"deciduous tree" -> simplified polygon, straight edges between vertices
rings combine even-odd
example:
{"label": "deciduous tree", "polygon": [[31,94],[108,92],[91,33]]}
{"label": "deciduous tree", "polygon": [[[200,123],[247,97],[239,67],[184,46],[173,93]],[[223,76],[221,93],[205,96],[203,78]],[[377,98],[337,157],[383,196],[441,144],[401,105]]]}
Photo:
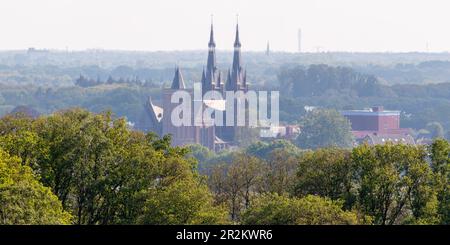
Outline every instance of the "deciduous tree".
{"label": "deciduous tree", "polygon": [[299,148],[313,149],[333,146],[347,148],[352,146],[353,140],[350,123],[347,119],[334,110],[317,109],[306,114],[300,121],[301,132],[296,141]]}
{"label": "deciduous tree", "polygon": [[21,164],[21,159],[17,157],[12,157],[0,148],[0,224],[70,224],[72,217],[68,212],[64,211],[61,203],[48,187],[44,187],[35,177],[30,167]]}
{"label": "deciduous tree", "polygon": [[265,194],[255,199],[254,203],[242,214],[242,223],[249,225],[318,225],[341,224],[355,224],[362,223],[355,212],[345,211],[342,210],[342,203],[338,201],[333,201],[328,198],[324,198],[317,196],[309,195],[302,198],[290,198],[286,196],[281,196],[277,194]]}
{"label": "deciduous tree", "polygon": [[[435,192],[431,187],[432,177],[432,173],[426,160],[427,153],[423,147],[398,144],[398,145],[391,144],[371,146],[365,144],[353,149],[352,154],[352,159],[355,169],[355,180],[354,184],[357,190],[357,208],[367,215],[374,217],[375,224],[401,224],[407,222],[422,222],[432,216],[436,216],[436,208],[433,203],[435,200]],[[434,219],[429,222],[435,222]]]}

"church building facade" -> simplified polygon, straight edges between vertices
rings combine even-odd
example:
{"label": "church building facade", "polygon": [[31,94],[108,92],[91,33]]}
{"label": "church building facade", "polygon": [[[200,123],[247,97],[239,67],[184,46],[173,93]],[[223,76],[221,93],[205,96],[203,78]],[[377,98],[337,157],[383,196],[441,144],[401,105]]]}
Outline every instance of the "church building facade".
{"label": "church building facade", "polygon": [[[163,89],[162,96],[162,105],[157,107],[149,97],[146,105],[153,125],[152,129],[160,135],[172,134],[172,144],[175,146],[181,146],[191,144],[200,144],[212,150],[216,151],[233,146],[236,142],[237,133],[248,126],[236,126],[236,114],[234,117],[235,122],[233,126],[226,126],[226,111],[225,100],[207,100],[202,98],[203,107],[208,107],[218,111],[222,111],[224,115],[223,119],[224,121],[223,126],[207,123],[194,124],[194,117],[191,118],[191,125],[187,126],[175,126],[171,120],[171,114],[173,110],[178,104],[171,102],[172,95],[177,91],[183,90],[189,93],[193,99],[193,88],[187,88],[180,68],[176,66],[174,77],[170,88]],[[201,84],[202,90],[201,92],[203,96],[209,91],[218,91],[224,98],[226,91],[238,92],[237,91],[247,92],[248,88],[246,72],[242,66],[241,49],[241,44],[239,36],[239,28],[237,24],[235,36],[232,67],[227,72],[226,79],[224,79],[217,66],[213,25],[211,24],[210,36],[208,46],[208,54],[206,68],[202,72]],[[235,107],[233,113],[237,112]],[[194,99],[190,103],[194,104]]]}

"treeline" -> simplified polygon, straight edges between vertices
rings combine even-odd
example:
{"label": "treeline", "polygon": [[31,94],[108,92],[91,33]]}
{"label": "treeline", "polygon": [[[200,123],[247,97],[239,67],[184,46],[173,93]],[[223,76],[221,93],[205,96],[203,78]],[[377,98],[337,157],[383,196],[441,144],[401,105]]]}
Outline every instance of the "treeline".
{"label": "treeline", "polygon": [[209,176],[208,183],[214,194],[216,205],[226,205],[234,222],[245,224],[368,224],[387,225],[410,224],[448,224],[450,220],[450,208],[449,203],[450,191],[450,145],[446,140],[438,139],[430,146],[395,145],[391,144],[374,146],[362,145],[352,149],[333,148],[324,148],[313,151],[299,149],[289,142],[281,140],[270,142],[258,142],[241,151],[224,153],[216,155],[199,146],[191,146],[193,154],[201,160],[201,171]]}
{"label": "treeline", "polygon": [[349,67],[334,67],[323,64],[311,65],[307,67],[298,66],[292,67],[282,67],[278,75],[281,91],[286,95],[294,97],[307,96],[319,96],[335,91],[345,94],[352,93],[357,96],[362,97],[408,97],[441,98],[450,99],[450,83],[424,84],[398,84],[389,86],[374,75],[368,75],[357,72]]}
{"label": "treeline", "polygon": [[89,87],[98,86],[104,84],[129,84],[147,87],[156,88],[160,87],[161,86],[156,84],[150,80],[143,80],[138,78],[137,76],[133,78],[120,78],[116,79],[111,76],[110,76],[105,80],[101,80],[99,76],[95,79],[87,77],[80,75],[80,77],[75,81],[75,85],[82,87]]}
{"label": "treeline", "polygon": [[22,114],[8,115],[0,119],[0,224],[7,224],[448,224],[450,220],[450,143],[439,138],[430,147],[405,145],[361,146],[352,149],[324,148],[313,151],[300,149],[288,141],[280,140],[253,143],[244,149],[216,154],[200,146],[184,148],[170,146],[170,137],[159,138],[152,133],[144,133],[130,129],[123,118],[116,118],[108,112],[95,114],[79,109],[71,109],[33,119]]}
{"label": "treeline", "polygon": [[31,86],[25,87],[10,87],[0,85],[0,117],[7,114],[20,107],[26,107],[41,114],[50,114],[61,109],[76,107],[80,107],[88,110],[97,113],[107,110],[113,111],[117,116],[126,117],[127,121],[132,122],[136,128],[143,130],[148,130],[148,126],[151,124],[144,104],[150,95],[155,100],[159,99],[161,92],[160,88],[156,88],[134,84],[126,84],[116,83],[110,85],[106,84],[90,87],[81,87],[77,86],[71,87],[50,88],[36,87]]}
{"label": "treeline", "polygon": [[381,80],[376,76],[362,74],[347,67],[333,67],[326,65],[312,65],[308,67],[296,66],[286,66],[280,69],[278,76],[280,84],[279,90],[282,95],[280,99],[280,119],[292,123],[305,114],[304,106],[311,106],[331,108],[338,110],[353,109],[360,109],[377,105],[382,105],[388,109],[402,111],[401,126],[418,130],[425,129],[430,122],[439,122],[446,130],[450,130],[450,87],[450,83],[428,84],[416,85],[412,84],[386,85],[387,81]]}
{"label": "treeline", "polygon": [[389,65],[374,64],[366,65],[356,65],[351,67],[360,72],[373,74],[388,82],[389,85],[402,84],[410,84],[423,85],[433,83],[446,83],[450,82],[449,78],[450,74],[450,61],[447,59],[441,60],[435,59],[437,60],[429,60],[421,62],[416,62],[418,61],[408,63],[406,60],[398,60],[394,63]]}
{"label": "treeline", "polygon": [[390,88],[394,91],[397,96],[404,97],[428,98],[437,98],[450,99],[450,82],[448,83],[429,84],[425,85],[405,84],[394,85]]}
{"label": "treeline", "polygon": [[359,96],[381,96],[383,92],[382,87],[378,80],[375,76],[361,74],[348,67],[334,67],[323,64],[318,65],[311,65],[306,68],[301,66],[291,67],[285,67],[281,68],[278,77],[280,84],[280,88],[282,93],[288,96],[296,97],[305,96],[319,96],[324,94],[331,90],[340,91],[349,90],[354,92]]}
{"label": "treeline", "polygon": [[[145,67],[137,68],[133,66],[125,66],[105,67],[97,65],[84,65],[80,66],[75,64],[70,66],[58,65],[46,65],[38,64],[27,66],[20,65],[14,66],[4,65],[0,64],[0,84],[4,84],[18,86],[29,85],[49,87],[73,86],[81,73],[84,77],[93,78],[95,82],[98,79],[104,81],[111,77],[130,81],[137,77],[153,82],[159,86],[166,81],[170,81],[173,77],[173,67],[175,63],[168,64],[164,67]],[[191,73],[187,70],[185,73],[188,79]]]}

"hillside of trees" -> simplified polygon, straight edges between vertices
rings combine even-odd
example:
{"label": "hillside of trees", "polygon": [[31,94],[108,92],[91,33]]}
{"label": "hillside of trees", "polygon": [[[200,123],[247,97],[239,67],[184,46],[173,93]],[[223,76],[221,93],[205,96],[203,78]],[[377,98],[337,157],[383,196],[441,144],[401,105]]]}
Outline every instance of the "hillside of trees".
{"label": "hillside of trees", "polygon": [[183,148],[170,146],[170,137],[159,138],[155,134],[131,130],[124,119],[116,117],[109,112],[94,114],[82,109],[71,109],[57,112],[51,115],[32,118],[22,114],[7,115],[0,119],[0,209],[0,224],[286,224],[448,224],[450,220],[449,192],[450,178],[450,143],[438,138],[429,147],[391,144],[375,146],[363,145],[350,149],[332,147],[313,150],[304,150],[287,141],[257,142],[239,150],[215,154],[200,146],[192,146]]}

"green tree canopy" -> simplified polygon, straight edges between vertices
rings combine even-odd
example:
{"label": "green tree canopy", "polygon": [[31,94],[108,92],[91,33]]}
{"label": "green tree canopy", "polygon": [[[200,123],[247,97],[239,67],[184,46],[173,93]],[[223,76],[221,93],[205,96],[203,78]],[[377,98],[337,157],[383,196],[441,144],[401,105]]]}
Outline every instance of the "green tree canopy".
{"label": "green tree canopy", "polygon": [[21,159],[17,157],[12,157],[0,148],[0,224],[71,224],[71,215],[63,210],[61,203],[48,187],[44,187],[33,175],[31,168],[21,165]]}
{"label": "green tree canopy", "polygon": [[217,165],[212,168],[209,180],[209,185],[215,196],[217,203],[225,204],[229,207],[231,218],[238,221],[241,210],[250,207],[253,196],[257,193],[261,183],[264,166],[261,160],[256,157],[243,153],[239,153],[234,156],[231,164],[221,164]]}
{"label": "green tree canopy", "polygon": [[306,114],[300,121],[301,132],[296,141],[299,148],[313,149],[334,146],[346,148],[351,147],[353,142],[353,137],[351,133],[351,126],[349,121],[335,110],[316,109]]}
{"label": "green tree canopy", "polygon": [[338,201],[333,201],[327,198],[323,198],[318,196],[309,195],[302,198],[290,198],[286,196],[281,196],[277,194],[267,194],[256,198],[250,208],[245,211],[242,216],[242,223],[250,225],[317,225],[340,224],[358,224],[360,222],[356,213],[342,210],[342,203]]}
{"label": "green tree canopy", "polygon": [[188,148],[190,151],[188,155],[188,157],[192,157],[196,159],[198,162],[200,167],[202,167],[211,159],[215,156],[214,152],[203,146],[199,144],[191,144],[193,145],[189,145]]}
{"label": "green tree canopy", "polygon": [[[170,147],[170,137],[160,138],[152,133],[145,134],[141,132],[130,130],[124,118],[116,118],[109,112],[94,114],[81,109],[70,109],[32,120],[23,120],[19,118],[5,118],[0,121],[0,143],[11,155],[21,156],[23,165],[32,167],[38,179],[46,186],[50,187],[62,204],[74,217],[74,222],[78,224],[134,224],[138,222],[144,209],[155,196],[166,198],[160,190],[172,190],[180,182],[187,186],[199,186],[199,194],[185,200],[195,206],[196,199],[205,194],[200,200],[208,200],[209,189],[200,188],[203,178],[198,174],[196,160],[187,156],[188,148]],[[205,208],[189,210],[191,216],[196,217],[197,212],[204,212]],[[189,197],[190,193],[185,194]]]}
{"label": "green tree canopy", "polygon": [[178,181],[166,187],[156,188],[149,191],[145,206],[143,210],[143,214],[139,219],[139,223],[146,224],[172,225],[181,224],[226,224],[228,221],[228,214],[226,208],[214,205],[214,200],[206,185],[201,183],[196,183],[192,181]]}
{"label": "green tree canopy", "polygon": [[436,139],[430,147],[432,164],[431,162],[432,169],[434,173],[434,187],[437,191],[437,197],[439,204],[438,210],[442,224],[450,224],[450,143],[443,139]]}
{"label": "green tree canopy", "polygon": [[250,145],[245,149],[246,153],[260,158],[265,159],[269,156],[271,152],[277,149],[281,149],[284,150],[288,155],[288,153],[293,154],[298,154],[300,151],[296,146],[289,141],[287,140],[273,140],[268,142],[260,141],[256,142]]}
{"label": "green tree canopy", "polygon": [[346,207],[352,204],[352,196],[351,192],[352,184],[352,166],[350,158],[351,154],[349,150],[334,148],[325,148],[305,153],[299,160],[297,167],[297,177],[295,180],[295,194],[298,196],[304,196],[309,194],[314,195],[325,196],[335,200],[341,199],[346,201]]}
{"label": "green tree canopy", "polygon": [[265,168],[263,169],[261,185],[260,190],[262,192],[268,192],[282,194],[288,193],[292,192],[293,187],[295,184],[295,176],[296,168],[298,160],[298,154],[293,154],[291,150],[287,149],[273,149],[270,153],[266,158],[265,164]]}
{"label": "green tree canopy", "polygon": [[375,224],[400,224],[413,222],[414,223],[437,223],[436,216],[437,207],[436,194],[431,185],[433,177],[432,172],[426,160],[427,153],[424,147],[398,144],[387,144],[374,146],[362,145],[353,149],[352,154],[352,159],[355,169],[355,180],[354,184],[358,193],[356,207],[364,213],[373,217]]}
{"label": "green tree canopy", "polygon": [[438,122],[431,122],[426,125],[426,129],[430,132],[431,135],[430,136],[434,139],[439,138],[443,138],[445,133],[445,131],[442,125]]}

